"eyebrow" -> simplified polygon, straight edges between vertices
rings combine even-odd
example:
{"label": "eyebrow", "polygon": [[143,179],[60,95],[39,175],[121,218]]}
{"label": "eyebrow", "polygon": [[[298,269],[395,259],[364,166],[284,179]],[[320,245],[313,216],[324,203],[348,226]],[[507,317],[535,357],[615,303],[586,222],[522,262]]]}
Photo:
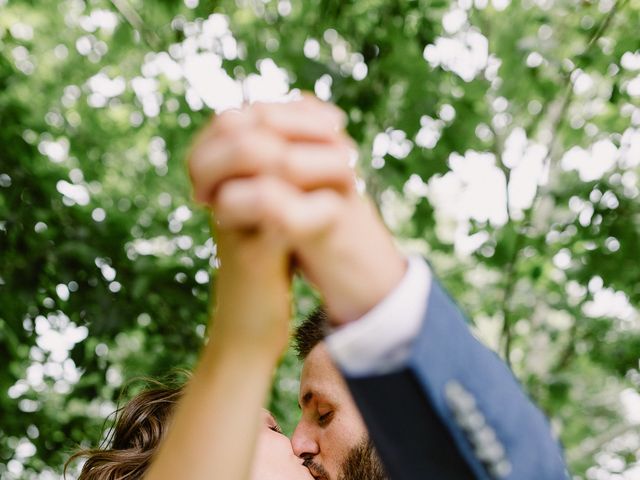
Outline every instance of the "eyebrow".
{"label": "eyebrow", "polygon": [[306,407],[312,400],[314,396],[313,392],[312,391],[308,391],[308,392],[304,394],[301,400],[302,401],[297,404],[300,409],[304,406]]}

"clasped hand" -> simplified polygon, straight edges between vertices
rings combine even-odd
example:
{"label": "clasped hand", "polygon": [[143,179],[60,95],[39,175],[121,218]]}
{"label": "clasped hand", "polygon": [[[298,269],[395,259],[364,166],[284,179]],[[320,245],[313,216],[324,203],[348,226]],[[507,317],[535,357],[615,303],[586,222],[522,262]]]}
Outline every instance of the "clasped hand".
{"label": "clasped hand", "polygon": [[212,208],[221,264],[217,289],[218,318],[233,318],[233,331],[261,343],[270,338],[279,349],[286,345],[290,268],[293,258],[308,279],[319,288],[333,322],[338,325],[358,318],[382,299],[400,279],[404,271],[404,262],[371,203],[356,191],[352,161],[356,146],[345,132],[346,115],[336,107],[305,95],[301,100],[283,104],[255,104],[236,111],[228,111],[215,118],[197,137],[189,157],[189,167],[195,199]]}

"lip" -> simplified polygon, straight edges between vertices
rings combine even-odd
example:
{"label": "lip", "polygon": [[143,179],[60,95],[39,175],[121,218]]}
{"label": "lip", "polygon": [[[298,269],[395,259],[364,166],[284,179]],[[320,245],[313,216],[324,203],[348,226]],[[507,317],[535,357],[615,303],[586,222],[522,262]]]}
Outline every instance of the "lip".
{"label": "lip", "polygon": [[322,468],[318,471],[315,467],[315,465],[312,459],[306,459],[302,464],[309,472],[313,476],[315,480],[329,480],[329,477],[324,473]]}
{"label": "lip", "polygon": [[321,477],[318,477],[311,472],[307,467],[303,467],[307,475],[305,478],[308,476],[309,479],[313,478],[313,480],[325,480]]}
{"label": "lip", "polygon": [[309,471],[314,478],[316,480],[327,480],[327,478],[323,475],[315,471],[311,468],[307,467]]}

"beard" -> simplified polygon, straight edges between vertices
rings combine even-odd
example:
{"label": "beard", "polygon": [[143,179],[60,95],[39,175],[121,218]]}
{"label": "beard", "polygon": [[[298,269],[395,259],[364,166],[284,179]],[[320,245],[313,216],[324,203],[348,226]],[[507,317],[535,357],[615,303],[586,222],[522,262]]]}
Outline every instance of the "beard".
{"label": "beard", "polygon": [[[346,457],[341,464],[339,474],[337,480],[388,480],[388,477],[373,444],[369,438],[364,438],[355,446],[350,449]],[[321,480],[333,480],[323,466],[313,461],[312,458],[306,458],[303,464]]]}
{"label": "beard", "polygon": [[351,449],[341,466],[341,472],[339,476],[339,480],[389,480],[381,461],[373,444],[369,438],[365,438],[358,445]]}

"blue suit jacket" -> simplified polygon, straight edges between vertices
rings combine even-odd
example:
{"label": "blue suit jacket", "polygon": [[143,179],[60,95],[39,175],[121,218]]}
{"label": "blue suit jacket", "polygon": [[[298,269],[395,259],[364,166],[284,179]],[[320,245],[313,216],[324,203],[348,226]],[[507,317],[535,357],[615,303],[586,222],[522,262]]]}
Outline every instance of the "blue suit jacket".
{"label": "blue suit jacket", "polygon": [[469,331],[465,317],[437,281],[433,279],[425,318],[409,359],[399,371],[388,374],[356,378],[347,376],[347,382],[366,422],[373,440],[392,480],[425,479],[458,479],[559,480],[568,478],[560,447],[553,437],[545,417],[525,394],[511,372],[498,356],[476,340]]}

